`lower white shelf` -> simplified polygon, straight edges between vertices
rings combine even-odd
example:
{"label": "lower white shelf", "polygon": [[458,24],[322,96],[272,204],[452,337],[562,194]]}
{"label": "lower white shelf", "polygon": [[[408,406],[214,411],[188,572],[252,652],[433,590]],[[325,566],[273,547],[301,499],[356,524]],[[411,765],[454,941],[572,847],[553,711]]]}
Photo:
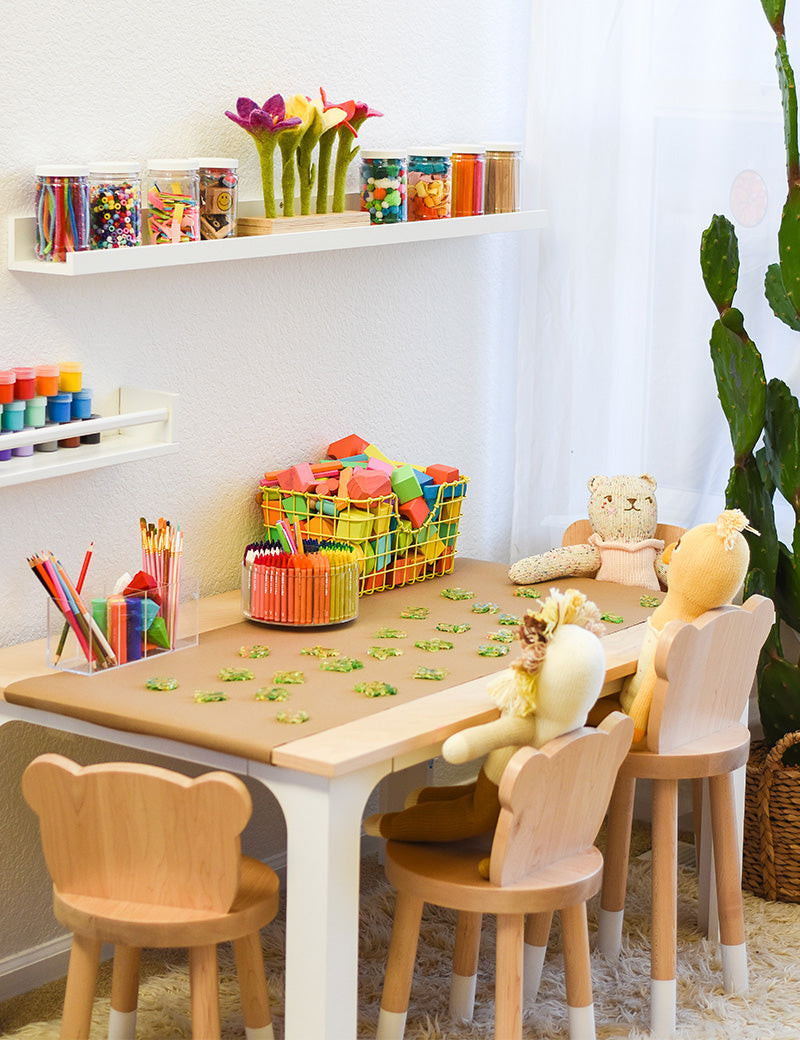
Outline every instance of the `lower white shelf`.
{"label": "lower white shelf", "polygon": [[174,418],[176,394],[128,387],[119,389],[119,414],[84,420],[64,427],[59,434],[51,427],[21,431],[0,436],[0,448],[5,449],[95,433],[101,433],[100,443],[68,448],[59,448],[53,452],[36,452],[31,456],[14,457],[0,464],[0,487],[15,485],[177,452],[178,446],[174,439]]}

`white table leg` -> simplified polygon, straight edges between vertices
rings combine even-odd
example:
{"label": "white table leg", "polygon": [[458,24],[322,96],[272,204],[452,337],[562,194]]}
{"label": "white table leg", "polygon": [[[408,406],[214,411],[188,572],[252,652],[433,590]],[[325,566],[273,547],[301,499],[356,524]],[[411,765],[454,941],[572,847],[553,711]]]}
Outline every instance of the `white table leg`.
{"label": "white table leg", "polygon": [[355,1040],[357,1024],[358,936],[359,884],[361,820],[368,796],[387,770],[388,763],[333,779],[251,763],[250,775],[264,783],[277,798],[285,815],[287,832],[287,896],[285,1040]]}

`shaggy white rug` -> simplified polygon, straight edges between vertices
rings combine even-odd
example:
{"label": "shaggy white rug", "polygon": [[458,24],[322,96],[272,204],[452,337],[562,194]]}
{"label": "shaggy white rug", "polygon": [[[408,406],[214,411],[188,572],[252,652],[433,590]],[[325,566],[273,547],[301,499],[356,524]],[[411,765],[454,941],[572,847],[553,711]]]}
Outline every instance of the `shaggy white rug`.
{"label": "shaggy white rug", "polygon": [[[746,997],[724,994],[717,946],[701,937],[694,924],[696,885],[694,871],[682,867],[679,880],[678,1037],[693,1040],[800,1040],[800,905],[767,902],[744,893],[751,989]],[[405,1040],[490,1040],[493,1036],[493,982],[494,932],[492,919],[485,919],[474,1021],[468,1025],[451,1023],[446,1012],[454,915],[446,910],[425,908]],[[597,1037],[642,1039],[648,1036],[649,980],[649,864],[643,858],[631,862],[622,957],[614,964],[592,954]],[[373,857],[363,862],[358,1040],[374,1038],[395,895]],[[186,965],[182,953],[168,951],[141,985],[138,1040],[174,1040],[191,1036]],[[559,929],[556,915],[538,1001],[524,1011],[524,1040],[565,1040],[568,1036]],[[36,1011],[35,993],[0,1006],[0,1036],[5,1040],[58,1040],[58,995],[48,1021],[33,1021],[23,1010]],[[283,917],[263,932],[276,1038],[282,1038],[282,989]],[[229,949],[220,949],[222,1029],[225,1040],[243,1040],[238,988]],[[100,1040],[106,1036],[108,997],[97,999],[90,1038]],[[590,905],[590,930],[596,925],[596,899]]]}

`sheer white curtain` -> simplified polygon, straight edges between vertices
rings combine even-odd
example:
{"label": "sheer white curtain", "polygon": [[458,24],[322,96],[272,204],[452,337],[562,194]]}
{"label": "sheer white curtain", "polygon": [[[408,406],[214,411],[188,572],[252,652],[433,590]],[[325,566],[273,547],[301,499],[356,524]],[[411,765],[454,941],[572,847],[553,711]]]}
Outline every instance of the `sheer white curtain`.
{"label": "sheer white curtain", "polygon": [[[708,342],[716,312],[703,286],[699,263],[700,236],[715,212],[727,215],[736,225],[742,262],[736,304],[744,313],[746,327],[764,356],[767,377],[780,376],[797,392],[798,340],[771,315],[763,297],[763,271],[776,257],[777,227],[786,192],[781,108],[774,63],[774,36],[757,0],[587,0],[573,4],[539,0],[534,9],[525,166],[525,205],[547,210],[548,227],[526,245],[520,345],[515,494],[511,558],[516,559],[558,544],[565,525],[586,513],[588,479],[595,473],[649,472],[656,478],[660,520],[688,526],[714,518],[722,506],[732,456],[728,431],[716,393]],[[800,73],[800,3],[788,0],[787,33],[790,52]]]}

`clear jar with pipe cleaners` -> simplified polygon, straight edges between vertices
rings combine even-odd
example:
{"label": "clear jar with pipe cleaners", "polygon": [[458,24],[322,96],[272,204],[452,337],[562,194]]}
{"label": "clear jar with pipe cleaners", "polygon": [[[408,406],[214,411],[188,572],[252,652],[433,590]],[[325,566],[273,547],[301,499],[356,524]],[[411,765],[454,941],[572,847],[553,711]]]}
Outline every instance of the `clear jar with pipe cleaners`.
{"label": "clear jar with pipe cleaners", "polygon": [[40,166],[35,169],[36,182],[35,197],[35,254],[40,261],[63,262],[68,252],[88,250],[89,226],[88,181],[89,170],[87,166],[65,165]]}
{"label": "clear jar with pipe cleaners", "polygon": [[136,162],[121,162],[104,161],[89,163],[90,249],[108,249],[142,245],[141,221],[141,165]]}
{"label": "clear jar with pipe cleaners", "polygon": [[200,205],[200,232],[202,240],[210,240],[234,237],[236,232],[238,172],[239,159],[233,158],[197,158],[199,177]]}
{"label": "clear jar with pipe cleaners", "polygon": [[150,243],[155,244],[175,244],[200,241],[199,198],[199,178],[196,160],[178,159],[150,160],[147,184],[147,223]]}
{"label": "clear jar with pipe cleaners", "polygon": [[483,214],[484,160],[484,148],[471,144],[454,147],[451,158],[452,174],[451,216],[456,217]]}
{"label": "clear jar with pipe cleaners", "polygon": [[488,214],[520,211],[521,206],[521,145],[513,143],[499,143],[486,145],[485,167],[484,212]]}

